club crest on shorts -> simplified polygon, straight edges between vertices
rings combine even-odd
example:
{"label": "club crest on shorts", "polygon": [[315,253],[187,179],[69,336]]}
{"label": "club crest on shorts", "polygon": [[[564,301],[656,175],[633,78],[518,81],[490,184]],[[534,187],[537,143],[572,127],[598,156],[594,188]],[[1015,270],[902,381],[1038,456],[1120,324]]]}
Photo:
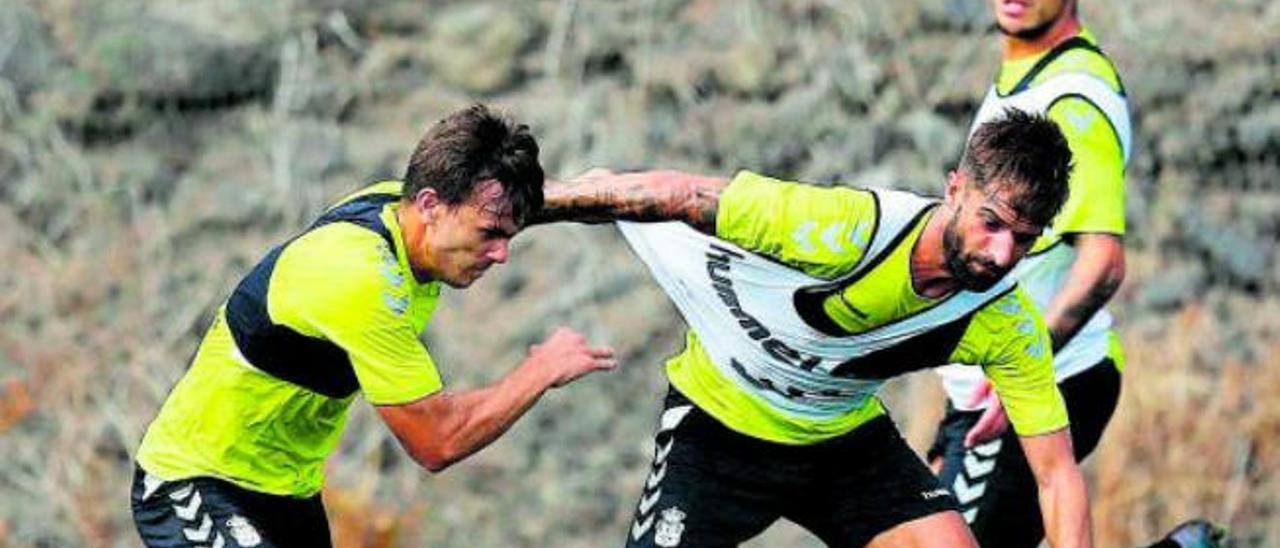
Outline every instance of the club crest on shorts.
{"label": "club crest on shorts", "polygon": [[226,523],[229,532],[237,544],[242,547],[249,548],[256,546],[262,543],[262,539],[259,533],[247,519],[239,515],[233,515]]}
{"label": "club crest on shorts", "polygon": [[666,548],[675,547],[680,543],[681,537],[685,526],[683,521],[687,514],[673,506],[660,512],[660,519],[656,524],[654,541],[656,545]]}

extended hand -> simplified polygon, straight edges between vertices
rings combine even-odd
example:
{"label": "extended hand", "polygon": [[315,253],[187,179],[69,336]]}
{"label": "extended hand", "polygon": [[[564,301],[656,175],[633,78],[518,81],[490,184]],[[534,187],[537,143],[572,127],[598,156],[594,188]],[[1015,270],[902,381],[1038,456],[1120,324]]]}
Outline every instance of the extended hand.
{"label": "extended hand", "polygon": [[546,339],[541,343],[529,346],[529,360],[551,377],[551,386],[559,387],[569,383],[593,371],[616,368],[613,349],[609,347],[588,347],[583,335],[569,328],[559,327]]}
{"label": "extended hand", "polygon": [[1007,415],[990,382],[984,379],[980,383],[970,402],[970,406],[977,405],[985,400],[988,404],[979,419],[965,435],[964,444],[966,448],[972,447],[989,441],[1003,434],[1009,425]]}

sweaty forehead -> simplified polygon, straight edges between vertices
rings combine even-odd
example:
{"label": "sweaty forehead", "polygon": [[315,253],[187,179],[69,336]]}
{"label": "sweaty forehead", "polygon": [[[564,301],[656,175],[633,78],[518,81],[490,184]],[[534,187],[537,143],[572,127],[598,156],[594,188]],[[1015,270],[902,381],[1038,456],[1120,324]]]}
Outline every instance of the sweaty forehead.
{"label": "sweaty forehead", "polygon": [[505,192],[500,182],[495,179],[490,179],[478,183],[473,190],[472,200],[485,213],[498,216],[511,215],[512,211],[512,204]]}
{"label": "sweaty forehead", "polygon": [[984,207],[990,210],[1014,230],[1019,232],[1034,233],[1040,232],[1044,227],[1023,216],[1013,204],[1017,192],[1008,184],[991,184],[982,190]]}
{"label": "sweaty forehead", "polygon": [[503,197],[504,190],[500,182],[496,179],[487,179],[476,184],[472,191],[474,197],[482,202],[493,201]]}
{"label": "sweaty forehead", "polygon": [[480,215],[490,219],[497,225],[510,229],[516,225],[515,212],[511,204],[511,198],[503,191],[502,184],[495,179],[490,179],[477,184],[468,201],[475,206]]}

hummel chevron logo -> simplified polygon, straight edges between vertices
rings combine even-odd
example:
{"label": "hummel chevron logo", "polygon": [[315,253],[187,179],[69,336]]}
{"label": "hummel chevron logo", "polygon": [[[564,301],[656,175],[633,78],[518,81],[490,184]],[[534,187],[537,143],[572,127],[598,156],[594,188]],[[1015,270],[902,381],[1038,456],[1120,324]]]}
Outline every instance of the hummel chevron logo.
{"label": "hummel chevron logo", "polygon": [[816,221],[808,221],[796,228],[792,235],[793,240],[802,254],[812,254],[817,250],[810,240],[810,233],[814,231],[817,227]]}
{"label": "hummel chevron logo", "polygon": [[144,491],[142,497],[143,501],[149,499],[159,487],[163,485],[164,481],[156,477],[146,473],[143,478]]}
{"label": "hummel chevron logo", "polygon": [[650,514],[647,518],[642,521],[637,520],[633,525],[631,529],[633,540],[638,540],[649,531],[653,524],[655,516]]}
{"label": "hummel chevron logo", "polygon": [[202,542],[208,540],[212,531],[213,522],[209,515],[205,514],[198,529],[184,528],[183,533],[186,539],[196,542]]}
{"label": "hummel chevron logo", "polygon": [[838,238],[844,230],[846,224],[840,221],[829,226],[821,235],[822,240],[828,249],[834,253],[843,253],[844,247]]}
{"label": "hummel chevron logo", "polygon": [[963,474],[958,474],[953,484],[953,489],[960,503],[965,504],[977,499],[982,496],[985,491],[985,482],[976,482],[971,485],[967,482]]}
{"label": "hummel chevron logo", "polygon": [[186,499],[192,492],[194,488],[194,484],[187,484],[187,485],[169,495],[171,500],[178,501]]}
{"label": "hummel chevron logo", "polygon": [[971,452],[965,455],[963,463],[964,467],[971,479],[976,479],[980,477],[988,475],[995,467],[996,463],[995,459],[982,460],[976,454]]}
{"label": "hummel chevron logo", "polygon": [[867,226],[863,225],[858,225],[850,236],[853,243],[860,249],[867,249],[870,239]]}
{"label": "hummel chevron logo", "polygon": [[1067,111],[1066,115],[1068,120],[1077,132],[1084,132],[1090,127],[1097,118],[1096,111],[1089,109],[1084,111],[1072,110]]}
{"label": "hummel chevron logo", "polygon": [[1001,439],[998,438],[988,442],[974,447],[970,450],[983,457],[991,457],[996,455],[1000,450],[1002,443]]}
{"label": "hummel chevron logo", "polygon": [[655,457],[655,464],[660,464],[665,461],[665,459],[671,450],[674,444],[674,436],[663,446],[658,447]]}
{"label": "hummel chevron logo", "polygon": [[178,505],[173,506],[176,515],[184,521],[190,521],[194,520],[201,506],[201,498],[200,493],[196,491],[186,506]]}
{"label": "hummel chevron logo", "polygon": [[646,481],[646,490],[652,490],[664,479],[667,466],[665,462],[660,464],[657,468],[650,473]]}
{"label": "hummel chevron logo", "polygon": [[640,515],[648,515],[659,500],[661,495],[661,488],[649,494],[642,497],[639,504],[639,511]]}
{"label": "hummel chevron logo", "polygon": [[680,423],[693,409],[693,405],[685,405],[666,409],[660,419],[660,426],[658,432],[663,432],[671,430],[677,427]]}

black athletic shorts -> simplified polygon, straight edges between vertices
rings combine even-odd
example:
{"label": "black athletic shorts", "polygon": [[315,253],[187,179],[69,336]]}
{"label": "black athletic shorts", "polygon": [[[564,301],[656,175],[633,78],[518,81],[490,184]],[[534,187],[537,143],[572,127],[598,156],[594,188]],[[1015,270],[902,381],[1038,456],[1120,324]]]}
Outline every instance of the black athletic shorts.
{"label": "black athletic shorts", "polygon": [[625,542],[628,547],[732,547],[757,535],[779,518],[785,518],[811,531],[830,546],[863,546],[881,532],[905,522],[956,508],[954,500],[900,436],[889,417],[876,418],[848,434],[812,445],[794,446],[768,442],[732,431],[693,405],[674,389],[670,390],[655,438],[655,457]]}
{"label": "black athletic shorts", "polygon": [[[1010,428],[1000,437],[969,449],[963,446],[964,436],[982,415],[980,411],[967,412],[955,410],[948,402],[947,411],[929,454],[930,459],[943,457],[943,466],[940,479],[956,496],[962,514],[971,527],[980,545],[984,547],[1036,547],[1044,536],[1036,482],[1022,451],[1017,435]],[[1107,359],[1063,381],[1059,386],[1067,408],[1075,456],[1079,462],[1094,450],[1116,407],[1120,391],[1120,374],[1111,360]]]}
{"label": "black athletic shorts", "polygon": [[210,478],[198,478],[167,482],[148,476],[142,469],[136,467],[131,496],[133,517],[144,544],[149,548],[172,547],[250,548],[255,547],[331,547],[330,533],[320,495],[307,498],[276,496],[249,491],[224,481]]}

